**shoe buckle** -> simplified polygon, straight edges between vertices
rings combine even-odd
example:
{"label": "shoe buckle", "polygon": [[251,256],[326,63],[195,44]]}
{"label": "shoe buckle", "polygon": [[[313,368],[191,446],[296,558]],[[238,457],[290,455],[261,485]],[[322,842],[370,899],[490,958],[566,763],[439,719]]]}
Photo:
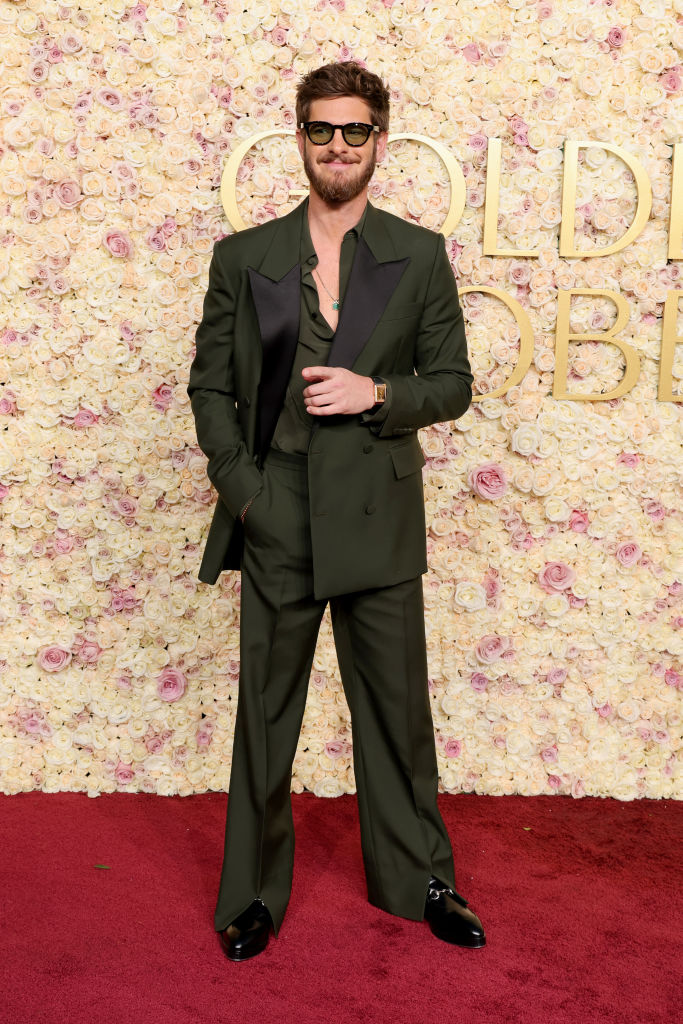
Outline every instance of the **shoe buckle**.
{"label": "shoe buckle", "polygon": [[468,902],[453,889],[441,883],[430,883],[429,887],[428,898],[434,901],[438,900],[443,894],[447,894],[457,902],[464,907],[468,907]]}

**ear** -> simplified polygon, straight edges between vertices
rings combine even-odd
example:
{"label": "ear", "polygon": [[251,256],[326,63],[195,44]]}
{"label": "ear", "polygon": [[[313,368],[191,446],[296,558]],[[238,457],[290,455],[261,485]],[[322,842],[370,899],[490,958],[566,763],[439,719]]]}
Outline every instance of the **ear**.
{"label": "ear", "polygon": [[300,156],[303,160],[304,155],[304,151],[305,139],[304,134],[301,129],[297,128],[296,131],[296,140],[298,149]]}
{"label": "ear", "polygon": [[377,134],[376,151],[376,158],[377,162],[381,162],[384,158],[386,152],[386,148],[388,140],[388,132],[381,132]]}

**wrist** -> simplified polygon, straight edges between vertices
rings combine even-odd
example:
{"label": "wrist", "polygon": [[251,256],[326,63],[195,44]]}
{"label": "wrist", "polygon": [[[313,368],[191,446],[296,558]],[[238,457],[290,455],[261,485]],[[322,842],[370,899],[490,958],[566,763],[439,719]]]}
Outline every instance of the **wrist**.
{"label": "wrist", "polygon": [[381,377],[377,376],[373,376],[369,378],[372,385],[372,404],[367,411],[371,413],[377,412],[382,406],[386,400],[387,396],[387,382]]}

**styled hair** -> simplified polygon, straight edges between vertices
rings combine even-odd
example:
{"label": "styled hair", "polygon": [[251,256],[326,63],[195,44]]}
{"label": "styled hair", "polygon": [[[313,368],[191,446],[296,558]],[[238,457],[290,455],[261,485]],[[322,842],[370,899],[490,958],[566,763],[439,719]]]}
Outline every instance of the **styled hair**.
{"label": "styled hair", "polygon": [[384,132],[388,131],[389,123],[390,93],[380,77],[353,61],[347,61],[328,64],[311,71],[304,75],[298,83],[296,91],[296,116],[297,124],[309,120],[311,103],[315,100],[348,96],[357,96],[369,105],[372,122]]}

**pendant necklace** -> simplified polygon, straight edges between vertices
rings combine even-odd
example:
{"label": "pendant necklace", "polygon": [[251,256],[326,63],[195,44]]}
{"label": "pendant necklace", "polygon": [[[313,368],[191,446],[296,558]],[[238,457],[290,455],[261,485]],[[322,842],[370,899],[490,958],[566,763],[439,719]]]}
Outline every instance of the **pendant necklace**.
{"label": "pendant necklace", "polygon": [[326,287],[318,270],[315,266],[314,271],[317,275],[324,289],[332,301],[333,305],[332,307],[335,311],[339,309],[339,298],[335,299],[334,297]]}

